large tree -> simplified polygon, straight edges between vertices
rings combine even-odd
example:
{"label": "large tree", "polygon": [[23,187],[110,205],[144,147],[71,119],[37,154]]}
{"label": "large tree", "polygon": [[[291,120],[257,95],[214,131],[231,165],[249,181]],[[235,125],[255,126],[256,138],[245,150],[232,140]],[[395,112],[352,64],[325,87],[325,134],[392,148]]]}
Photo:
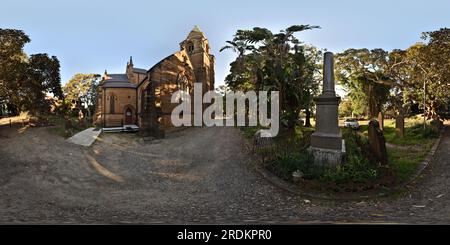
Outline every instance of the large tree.
{"label": "large tree", "polygon": [[385,69],[388,61],[388,52],[381,49],[375,49],[371,50],[365,49],[349,49],[336,55],[336,75],[339,81],[344,87],[348,91],[348,95],[352,101],[354,105],[358,105],[363,108],[367,108],[369,118],[375,118],[381,112],[386,101],[387,101],[391,84],[387,73]]}
{"label": "large tree", "polygon": [[0,29],[0,102],[1,102],[10,107],[20,107],[20,95],[18,92],[20,86],[19,81],[25,80],[27,55],[23,52],[23,48],[26,43],[30,42],[30,38],[21,30],[5,29]]}
{"label": "large tree", "polygon": [[63,88],[66,100],[71,103],[79,104],[85,108],[87,112],[87,116],[90,117],[95,109],[97,98],[97,93],[98,83],[101,75],[95,74],[76,74],[67,82]]}
{"label": "large tree", "polygon": [[281,119],[285,121],[288,128],[293,128],[298,118],[301,109],[306,109],[308,117],[313,93],[317,91],[318,83],[316,74],[318,70],[317,62],[320,58],[321,52],[312,46],[305,45],[296,38],[294,34],[301,31],[319,28],[318,26],[302,25],[294,25],[275,34],[265,28],[256,27],[251,30],[238,30],[234,36],[233,41],[227,41],[228,45],[220,50],[232,49],[239,54],[235,61],[230,64],[230,73],[226,78],[227,85],[233,90],[256,90],[279,91],[280,95],[280,99]]}
{"label": "large tree", "polygon": [[439,29],[441,30],[422,33],[422,37],[425,43],[419,43],[412,46],[407,50],[411,73],[411,81],[414,87],[415,95],[415,99],[422,102],[426,118],[430,119],[433,118],[435,119],[448,117],[450,94],[450,29],[446,28]]}
{"label": "large tree", "polygon": [[60,67],[59,60],[54,56],[50,57],[46,54],[34,54],[29,57],[24,53],[23,48],[26,43],[30,42],[30,38],[21,30],[5,29],[0,29],[0,100],[7,104],[22,110],[28,110],[31,114],[42,113],[47,113],[49,109],[49,103],[46,98],[49,94],[61,99],[63,97],[60,82]]}

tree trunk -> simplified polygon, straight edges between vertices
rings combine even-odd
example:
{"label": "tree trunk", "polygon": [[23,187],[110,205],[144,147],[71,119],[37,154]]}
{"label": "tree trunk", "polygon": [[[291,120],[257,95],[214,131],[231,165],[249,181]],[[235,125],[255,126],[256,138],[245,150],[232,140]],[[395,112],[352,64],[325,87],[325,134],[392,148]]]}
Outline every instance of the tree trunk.
{"label": "tree trunk", "polygon": [[395,129],[396,135],[402,138],[404,137],[404,116],[402,114],[398,114],[400,115],[397,115],[395,123]]}

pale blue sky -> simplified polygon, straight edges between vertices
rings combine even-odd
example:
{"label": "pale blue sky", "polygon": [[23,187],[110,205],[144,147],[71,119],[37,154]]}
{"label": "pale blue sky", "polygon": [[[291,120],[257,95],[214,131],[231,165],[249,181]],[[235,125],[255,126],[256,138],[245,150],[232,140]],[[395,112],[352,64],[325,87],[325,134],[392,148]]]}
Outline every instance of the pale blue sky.
{"label": "pale blue sky", "polygon": [[450,1],[429,0],[423,1],[395,1],[391,0],[373,1],[304,1],[300,0],[284,1],[245,0],[212,1],[195,0],[187,1],[163,0],[157,1],[140,1],[136,0],[116,1],[79,0],[75,1],[45,0],[36,1],[10,0],[1,0],[0,28],[14,28],[23,30],[33,39],[25,48],[27,53],[45,52],[58,57],[61,63],[62,82],[65,83],[74,73],[102,73],[106,69],[111,73],[123,73],[129,56],[133,56],[135,67],[149,68],[163,58],[179,49],[179,43],[196,24],[205,32],[217,61],[216,66],[216,84],[221,84],[229,69],[229,64],[234,58],[234,54],[230,51],[219,53],[219,49],[230,39],[237,29],[251,28],[255,26],[266,27],[275,32],[294,24],[305,24],[320,25],[322,29],[304,32],[298,35],[300,39],[315,46],[337,52],[349,48],[383,48],[389,50],[396,48],[405,48],[420,40],[420,32],[435,30],[442,27],[450,27]]}

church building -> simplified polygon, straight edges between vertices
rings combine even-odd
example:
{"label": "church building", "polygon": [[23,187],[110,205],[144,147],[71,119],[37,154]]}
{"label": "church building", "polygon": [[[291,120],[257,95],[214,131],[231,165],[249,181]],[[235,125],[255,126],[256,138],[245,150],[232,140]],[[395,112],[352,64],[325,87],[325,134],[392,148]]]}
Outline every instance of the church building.
{"label": "church building", "polygon": [[215,58],[210,52],[208,41],[203,32],[196,26],[188,35],[186,39],[180,43],[180,51],[168,56],[150,68],[144,69],[134,67],[132,57],[127,63],[125,74],[108,74],[106,70],[99,85],[99,93],[98,97],[95,122],[98,126],[105,127],[115,127],[127,125],[134,125],[144,129],[149,127],[151,118],[155,119],[161,128],[172,127],[170,118],[172,110],[177,104],[170,103],[172,94],[176,91],[181,90],[185,91],[192,95],[195,82],[202,83],[203,94],[214,89],[214,70]]}

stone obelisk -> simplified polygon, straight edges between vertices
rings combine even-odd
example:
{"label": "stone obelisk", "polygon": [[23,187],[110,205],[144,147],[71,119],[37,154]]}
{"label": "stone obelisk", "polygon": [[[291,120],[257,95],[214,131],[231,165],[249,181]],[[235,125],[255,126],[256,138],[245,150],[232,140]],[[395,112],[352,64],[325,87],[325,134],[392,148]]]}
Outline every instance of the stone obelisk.
{"label": "stone obelisk", "polygon": [[316,105],[316,120],[315,131],[311,137],[311,145],[310,150],[313,154],[315,164],[325,166],[335,166],[341,163],[345,152],[345,147],[342,138],[338,123],[338,108],[340,100],[340,97],[336,96],[335,90],[334,73],[334,66],[333,53],[327,51],[324,55],[323,78],[323,89],[322,94],[314,98]]}

